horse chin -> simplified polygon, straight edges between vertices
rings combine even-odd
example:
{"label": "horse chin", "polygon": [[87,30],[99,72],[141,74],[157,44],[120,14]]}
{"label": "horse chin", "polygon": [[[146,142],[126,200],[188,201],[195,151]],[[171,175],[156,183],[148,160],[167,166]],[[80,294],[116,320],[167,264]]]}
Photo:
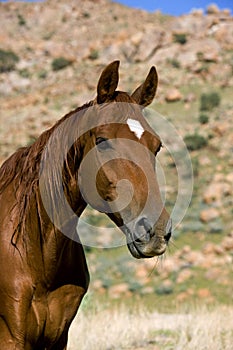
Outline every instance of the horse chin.
{"label": "horse chin", "polygon": [[165,244],[155,248],[150,251],[148,251],[146,245],[138,245],[134,240],[133,242],[127,243],[128,248],[132,256],[138,259],[146,259],[161,255],[165,252],[166,248],[166,246]]}
{"label": "horse chin", "polygon": [[142,253],[134,242],[130,242],[132,243],[128,243],[127,245],[130,252],[133,257],[139,259],[146,258],[150,258],[154,256],[149,256],[145,255]]}

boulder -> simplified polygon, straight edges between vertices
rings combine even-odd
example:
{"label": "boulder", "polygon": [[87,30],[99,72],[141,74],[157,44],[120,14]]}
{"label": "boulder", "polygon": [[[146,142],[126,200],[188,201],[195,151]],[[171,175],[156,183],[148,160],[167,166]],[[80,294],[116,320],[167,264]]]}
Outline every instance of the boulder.
{"label": "boulder", "polygon": [[209,208],[207,209],[206,209],[202,211],[201,210],[200,217],[201,221],[205,222],[206,223],[214,220],[219,217],[219,213],[217,209],[213,208]]}
{"label": "boulder", "polygon": [[182,270],[181,270],[176,280],[177,283],[180,284],[185,282],[193,277],[193,272],[189,269],[184,269]]}
{"label": "boulder", "polygon": [[211,297],[211,293],[209,289],[205,288],[201,288],[203,289],[199,289],[197,293],[198,297],[202,299],[210,298]]}
{"label": "boulder", "polygon": [[130,294],[129,287],[127,283],[121,283],[110,287],[109,290],[109,296],[112,298],[117,298],[121,296],[123,294],[129,295]]}
{"label": "boulder", "polygon": [[178,89],[174,88],[170,90],[169,90],[166,95],[165,98],[166,101],[169,102],[173,102],[180,101],[183,97],[181,93]]}
{"label": "boulder", "polygon": [[233,190],[232,191],[232,186],[228,183],[225,182],[215,183],[214,182],[209,185],[204,193],[203,198],[204,202],[208,204],[210,204],[216,202],[221,202],[222,199],[227,196],[231,195]]}
{"label": "boulder", "polygon": [[215,4],[212,4],[208,5],[206,9],[206,13],[209,15],[215,15],[220,14],[220,10],[218,6]]}

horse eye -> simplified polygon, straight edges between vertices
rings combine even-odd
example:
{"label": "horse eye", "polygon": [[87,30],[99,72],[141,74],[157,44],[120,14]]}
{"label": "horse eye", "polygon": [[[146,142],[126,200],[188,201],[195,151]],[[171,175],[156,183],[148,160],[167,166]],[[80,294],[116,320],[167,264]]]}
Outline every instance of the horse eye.
{"label": "horse eye", "polygon": [[99,137],[97,137],[96,140],[96,147],[97,145],[98,149],[103,150],[109,149],[110,147],[110,145],[107,138]]}

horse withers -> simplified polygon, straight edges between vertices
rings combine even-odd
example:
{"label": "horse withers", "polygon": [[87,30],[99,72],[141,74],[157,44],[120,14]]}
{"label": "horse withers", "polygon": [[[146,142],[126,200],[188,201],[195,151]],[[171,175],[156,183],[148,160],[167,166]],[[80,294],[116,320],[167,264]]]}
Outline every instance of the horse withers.
{"label": "horse withers", "polygon": [[66,349],[69,328],[89,284],[89,275],[83,248],[76,231],[78,219],[88,203],[101,212],[105,212],[124,233],[129,250],[135,258],[150,258],[164,253],[171,234],[171,221],[161,198],[155,170],[155,157],[161,146],[161,140],[150,127],[143,115],[143,109],[151,103],[155,95],[158,80],[156,70],[153,66],[144,83],[131,94],[117,90],[119,61],[114,61],[103,70],[97,86],[97,97],[92,101],[67,114],[50,129],[46,131],[30,146],[22,148],[5,161],[0,170],[0,312],[0,350],[18,350]]}

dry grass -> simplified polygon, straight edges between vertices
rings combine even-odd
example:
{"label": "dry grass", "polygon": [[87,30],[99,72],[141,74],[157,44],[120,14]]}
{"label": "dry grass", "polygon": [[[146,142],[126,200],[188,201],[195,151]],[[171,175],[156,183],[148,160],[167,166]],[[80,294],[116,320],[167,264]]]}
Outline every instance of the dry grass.
{"label": "dry grass", "polygon": [[76,319],[73,323],[70,333],[69,344],[68,350],[108,350],[119,349],[142,350],[142,349],[151,350],[232,350],[233,338],[233,308],[222,307],[218,307],[212,311],[208,311],[207,308],[203,308],[197,309],[189,313],[166,314],[150,313],[142,310],[139,312],[128,312],[126,306],[121,308],[112,310],[95,310],[95,312],[85,311],[81,311]]}

